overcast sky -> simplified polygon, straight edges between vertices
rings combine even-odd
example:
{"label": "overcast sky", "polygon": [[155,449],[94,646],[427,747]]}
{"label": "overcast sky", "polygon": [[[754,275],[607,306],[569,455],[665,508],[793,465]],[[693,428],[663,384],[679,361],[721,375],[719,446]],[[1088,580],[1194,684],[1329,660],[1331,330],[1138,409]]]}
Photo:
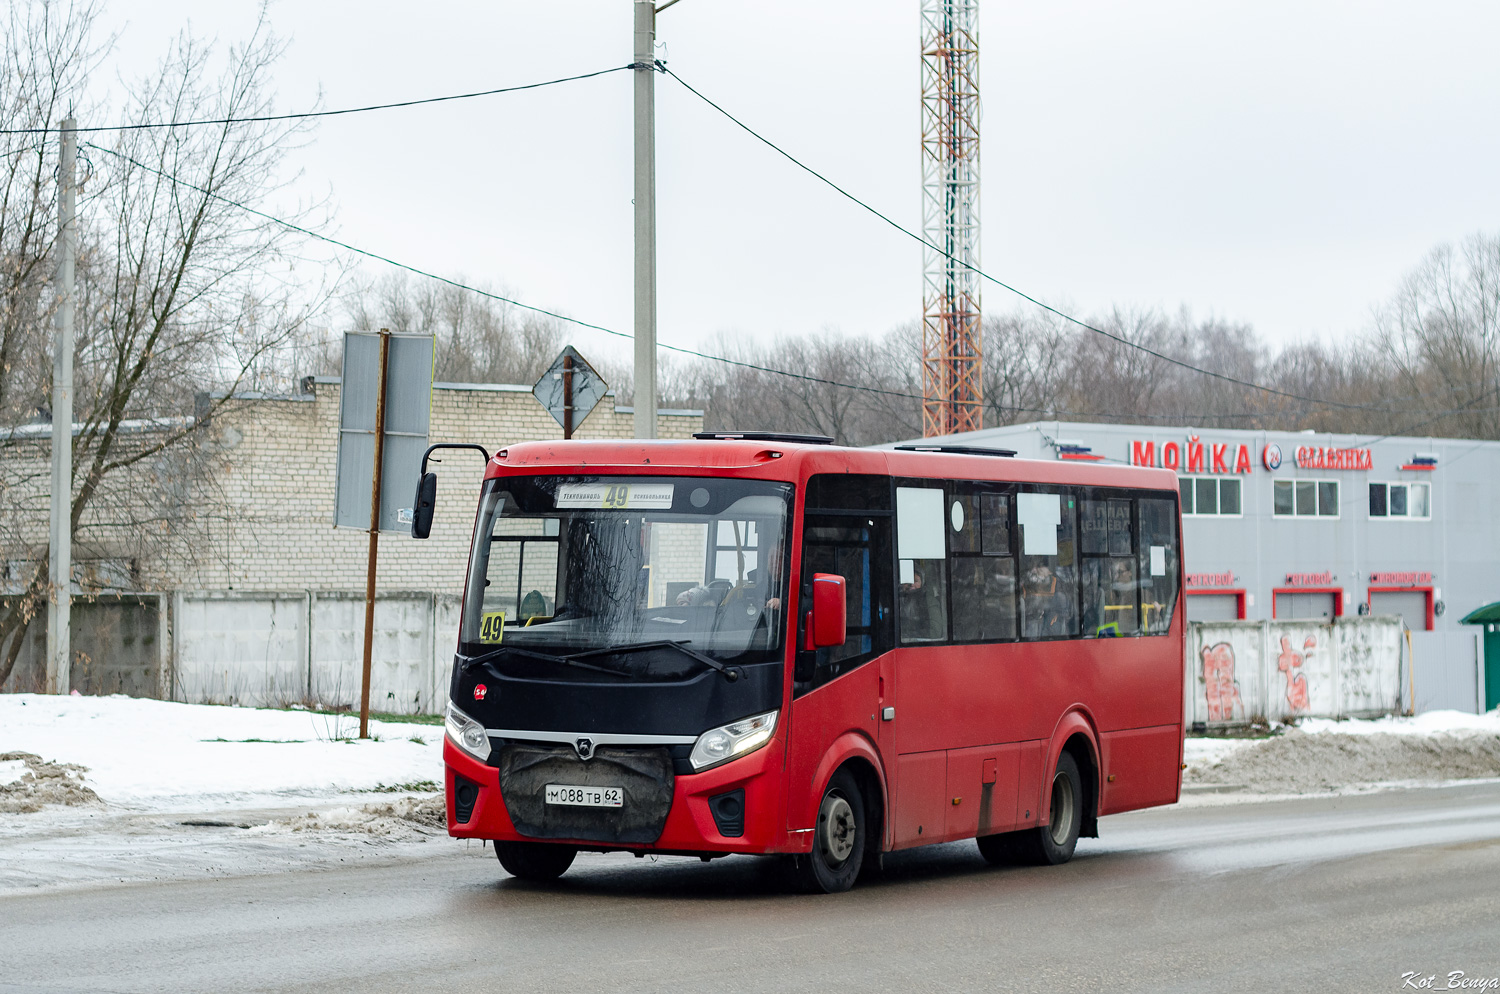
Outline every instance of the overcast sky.
{"label": "overcast sky", "polygon": [[[1276,344],[1314,336],[1338,339],[1369,327],[1370,311],[1435,244],[1500,229],[1500,57],[1500,5],[1492,2],[1103,2],[981,0],[983,267],[1043,300],[1094,315],[1114,304],[1171,309],[1247,322]],[[282,200],[332,193],[339,238],[420,267],[505,288],[522,300],[628,332],[632,323],[631,74],[627,72],[526,93],[325,120],[286,164],[303,175]],[[693,346],[724,332],[765,338],[830,329],[873,334],[921,316],[921,248],[769,152],[667,77],[658,77],[659,333],[662,342]],[[920,226],[918,0],[683,0],[658,17],[659,54],[675,72],[790,152],[911,228]],[[436,3],[320,2],[274,4],[273,27],[293,42],[275,77],[279,109],[303,110],[322,92],[329,108],[513,85],[625,64],[631,59],[631,0]],[[124,32],[99,86],[149,65],[181,27],[228,41],[245,36],[256,17],[252,0],[114,0],[104,18]],[[1019,301],[986,284],[985,311],[1010,311]],[[572,339],[587,354],[620,346],[583,330]]]}

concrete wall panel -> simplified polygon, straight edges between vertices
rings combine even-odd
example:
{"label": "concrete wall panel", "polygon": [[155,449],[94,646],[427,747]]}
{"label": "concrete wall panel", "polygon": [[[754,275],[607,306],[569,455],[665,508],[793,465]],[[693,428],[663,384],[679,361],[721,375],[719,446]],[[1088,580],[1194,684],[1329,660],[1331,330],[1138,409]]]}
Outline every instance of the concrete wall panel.
{"label": "concrete wall panel", "polygon": [[[372,655],[370,708],[375,711],[402,713],[426,713],[432,711],[431,597],[421,595],[377,597]],[[319,595],[312,604],[312,697],[325,705],[359,707],[362,683],[365,605],[362,598]]]}
{"label": "concrete wall panel", "polygon": [[1244,724],[1255,720],[1280,721],[1302,717],[1346,717],[1398,712],[1403,707],[1404,635],[1398,619],[1371,617],[1324,623],[1301,621],[1190,622],[1188,640],[1188,685],[1195,690],[1189,720],[1204,726]]}
{"label": "concrete wall panel", "polygon": [[308,699],[306,652],[306,598],[298,595],[258,595],[243,597],[179,598],[175,635],[177,643],[173,699],[195,703],[227,703],[266,706],[282,706]]}

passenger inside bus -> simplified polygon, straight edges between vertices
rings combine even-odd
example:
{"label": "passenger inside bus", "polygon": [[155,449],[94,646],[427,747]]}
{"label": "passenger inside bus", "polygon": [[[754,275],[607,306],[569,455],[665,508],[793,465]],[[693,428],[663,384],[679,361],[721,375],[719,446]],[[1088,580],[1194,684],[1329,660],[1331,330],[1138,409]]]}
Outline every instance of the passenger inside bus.
{"label": "passenger inside bus", "polygon": [[944,641],[948,636],[948,614],[945,594],[946,588],[942,577],[944,560],[907,560],[902,563],[899,604],[901,642]]}
{"label": "passenger inside bus", "polygon": [[1030,638],[1068,634],[1068,617],[1070,613],[1067,598],[1060,592],[1057,575],[1047,565],[1038,565],[1027,573],[1023,591],[1023,636]]}

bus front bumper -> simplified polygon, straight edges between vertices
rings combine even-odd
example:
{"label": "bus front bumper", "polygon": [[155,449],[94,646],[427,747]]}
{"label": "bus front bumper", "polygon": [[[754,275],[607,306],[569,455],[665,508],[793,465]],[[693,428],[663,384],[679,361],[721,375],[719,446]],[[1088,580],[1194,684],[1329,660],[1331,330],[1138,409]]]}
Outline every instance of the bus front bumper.
{"label": "bus front bumper", "polygon": [[[624,843],[593,839],[534,838],[516,830],[500,788],[499,770],[459,749],[445,735],[444,742],[446,816],[449,834],[454,837],[510,841],[540,841],[574,845],[584,849],[687,853],[764,853],[797,851],[796,843],[789,840],[781,805],[782,743],[775,738],[751,753],[700,773],[674,776],[672,801],[660,836],[652,843]],[[710,800],[743,790],[742,835],[723,834]],[[458,807],[470,807],[468,819],[458,821]],[[458,789],[471,784],[462,799],[473,803],[460,805]]]}

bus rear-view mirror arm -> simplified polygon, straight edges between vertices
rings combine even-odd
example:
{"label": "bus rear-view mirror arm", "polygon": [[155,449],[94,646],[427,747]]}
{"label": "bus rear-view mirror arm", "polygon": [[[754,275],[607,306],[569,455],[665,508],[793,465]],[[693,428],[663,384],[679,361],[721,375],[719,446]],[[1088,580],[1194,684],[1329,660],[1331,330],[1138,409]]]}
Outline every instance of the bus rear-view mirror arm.
{"label": "bus rear-view mirror arm", "polygon": [[803,650],[842,645],[847,638],[847,621],[845,587],[845,577],[836,574],[814,573],[812,588],[812,604],[806,620]]}
{"label": "bus rear-view mirror arm", "polygon": [[417,539],[425,539],[429,537],[434,515],[437,484],[437,474],[428,471],[429,456],[437,449],[473,449],[481,453],[487,465],[490,455],[483,446],[473,443],[437,443],[429,446],[423,454],[420,473],[413,508],[411,536]]}

